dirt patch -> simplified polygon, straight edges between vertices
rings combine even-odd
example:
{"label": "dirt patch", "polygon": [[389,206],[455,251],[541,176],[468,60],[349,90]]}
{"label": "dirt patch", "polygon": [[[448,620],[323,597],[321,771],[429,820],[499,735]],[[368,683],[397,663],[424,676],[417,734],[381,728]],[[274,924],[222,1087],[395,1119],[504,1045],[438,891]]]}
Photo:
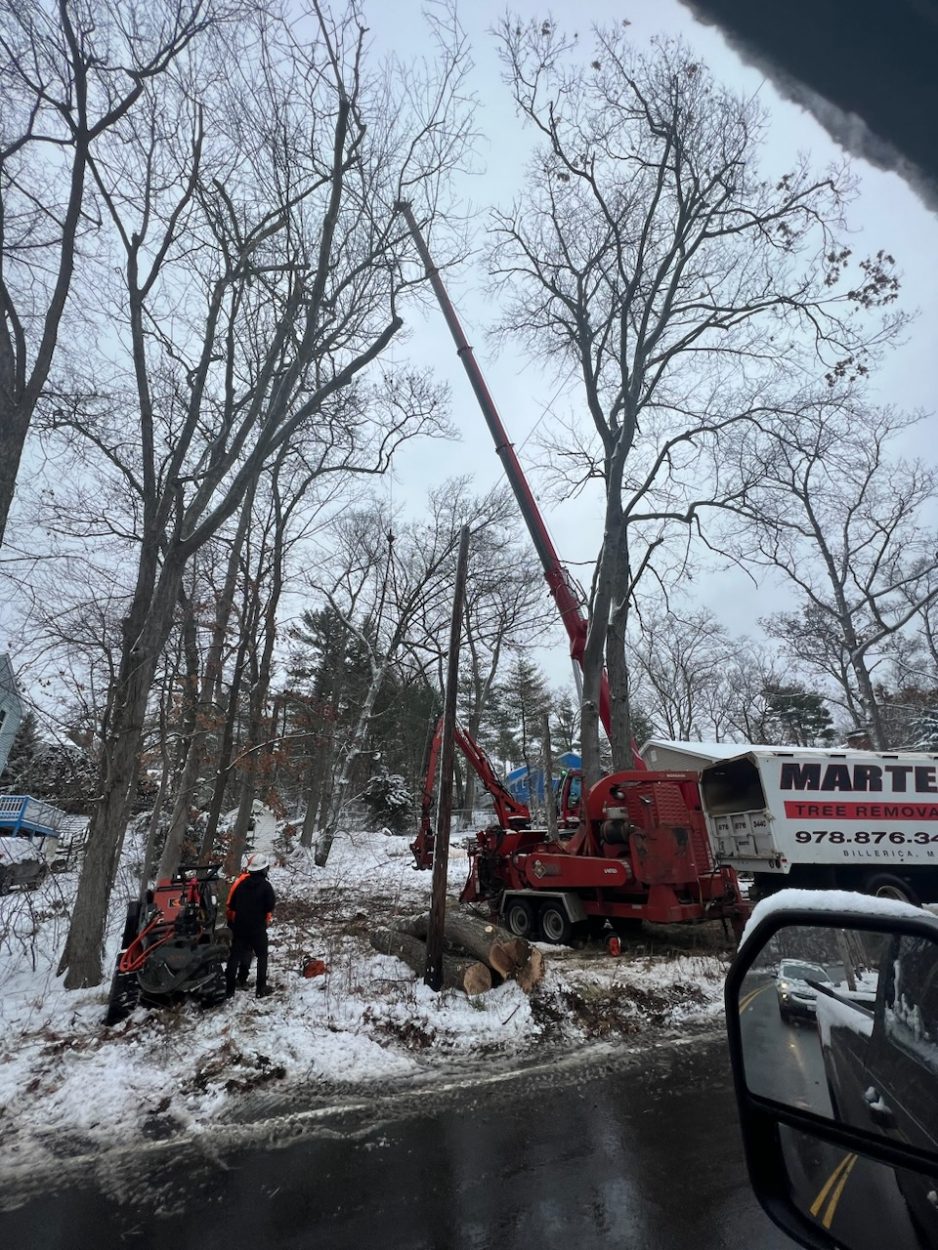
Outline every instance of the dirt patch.
{"label": "dirt patch", "polygon": [[[257,1089],[285,1077],[286,1071],[283,1065],[275,1063],[269,1056],[259,1053],[249,1055],[240,1052],[229,1044],[224,1044],[208,1062],[203,1063],[184,1089],[203,1093],[212,1085],[220,1083],[227,1092],[242,1092]],[[167,1109],[162,1104],[153,1110],[156,1115]]]}
{"label": "dirt patch", "polygon": [[555,1041],[557,1032],[571,1023],[589,1039],[607,1039],[614,1036],[631,1037],[650,1028],[657,1029],[673,1024],[676,1015],[707,1006],[707,996],[698,985],[680,983],[670,986],[650,988],[625,981],[611,986],[586,984],[566,987],[559,991],[547,991],[533,996],[531,1002],[532,1014],[542,1027],[544,1041]]}
{"label": "dirt patch", "polygon": [[375,1032],[395,1041],[410,1051],[425,1051],[434,1045],[436,1038],[434,1033],[414,1021],[403,1021],[385,1017],[379,1012],[369,1009],[364,1014],[363,1019],[370,1023]]}

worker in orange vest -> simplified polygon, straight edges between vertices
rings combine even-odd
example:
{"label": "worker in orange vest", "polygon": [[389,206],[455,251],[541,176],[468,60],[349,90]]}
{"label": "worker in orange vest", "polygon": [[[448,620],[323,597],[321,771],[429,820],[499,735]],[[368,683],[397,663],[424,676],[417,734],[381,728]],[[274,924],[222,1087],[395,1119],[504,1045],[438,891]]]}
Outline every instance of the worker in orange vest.
{"label": "worker in orange vest", "polygon": [[267,983],[268,957],[268,939],[267,930],[276,902],[276,895],[268,879],[269,857],[261,853],[252,853],[247,860],[244,870],[234,882],[229,892],[226,907],[226,916],[233,935],[226,971],[226,997],[230,998],[234,995],[236,986],[246,987],[252,956],[257,956],[256,998],[264,998],[272,992]]}

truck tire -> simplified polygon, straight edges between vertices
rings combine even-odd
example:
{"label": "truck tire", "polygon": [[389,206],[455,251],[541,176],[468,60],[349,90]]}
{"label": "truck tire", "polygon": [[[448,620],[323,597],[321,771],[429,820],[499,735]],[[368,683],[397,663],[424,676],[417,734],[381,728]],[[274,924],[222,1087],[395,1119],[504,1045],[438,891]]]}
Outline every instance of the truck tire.
{"label": "truck tire", "polygon": [[551,900],[542,905],[539,916],[541,933],[545,941],[558,945],[564,945],[568,943],[572,932],[572,926],[562,902]]}
{"label": "truck tire", "polygon": [[530,902],[524,898],[512,898],[507,903],[504,910],[505,923],[510,932],[518,937],[529,939],[533,937],[535,929],[535,921],[534,910]]}
{"label": "truck tire", "polygon": [[907,902],[915,906],[920,905],[920,900],[916,892],[906,881],[899,877],[888,873],[873,873],[864,881],[864,891],[874,896]]}

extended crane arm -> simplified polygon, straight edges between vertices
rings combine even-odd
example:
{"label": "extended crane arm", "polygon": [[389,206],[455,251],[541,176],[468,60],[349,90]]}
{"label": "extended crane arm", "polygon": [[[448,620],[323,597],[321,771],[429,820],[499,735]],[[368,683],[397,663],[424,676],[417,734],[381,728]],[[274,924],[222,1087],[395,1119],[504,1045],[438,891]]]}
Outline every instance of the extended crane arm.
{"label": "extended crane arm", "polygon": [[[455,729],[455,741],[494,803],[497,824],[504,829],[526,828],[530,823],[530,812],[528,807],[513,796],[499,778],[488,754],[457,722]],[[411,847],[418,868],[432,867],[434,839],[431,815],[442,736],[442,717],[437,723],[429,749],[421,799],[421,817],[418,835]]]}
{"label": "extended crane arm", "polygon": [[[465,369],[493,439],[507,478],[517,500],[569,639],[571,657],[582,669],[588,626],[582,596],[568,571],[561,562],[487,386],[408,202],[400,201],[395,206],[406,221],[457,348],[457,353]],[[608,680],[604,671],[601,680],[599,715],[608,735],[611,722]]]}

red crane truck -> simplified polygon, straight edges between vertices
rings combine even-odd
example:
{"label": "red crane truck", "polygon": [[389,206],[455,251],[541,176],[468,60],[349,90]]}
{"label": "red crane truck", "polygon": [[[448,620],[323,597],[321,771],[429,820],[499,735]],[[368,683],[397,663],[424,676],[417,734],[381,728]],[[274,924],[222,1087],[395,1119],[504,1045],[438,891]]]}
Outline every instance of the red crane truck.
{"label": "red crane truck", "polygon": [[[562,830],[553,841],[543,831],[509,820],[478,833],[469,843],[470,870],[461,901],[489,903],[513,932],[525,936],[539,935],[549,942],[566,942],[574,926],[592,921],[613,924],[645,920],[657,923],[728,919],[737,930],[748,915],[733,869],[714,865],[701,807],[696,774],[638,769],[611,774],[589,789],[576,830]],[[407,223],[519,505],[568,636],[572,659],[582,667],[587,631],[584,598],[560,560],[480,370],[409,204],[396,205]],[[432,839],[420,838],[414,845],[419,868],[432,865]],[[609,685],[603,674],[599,713],[608,734],[610,723]]]}

